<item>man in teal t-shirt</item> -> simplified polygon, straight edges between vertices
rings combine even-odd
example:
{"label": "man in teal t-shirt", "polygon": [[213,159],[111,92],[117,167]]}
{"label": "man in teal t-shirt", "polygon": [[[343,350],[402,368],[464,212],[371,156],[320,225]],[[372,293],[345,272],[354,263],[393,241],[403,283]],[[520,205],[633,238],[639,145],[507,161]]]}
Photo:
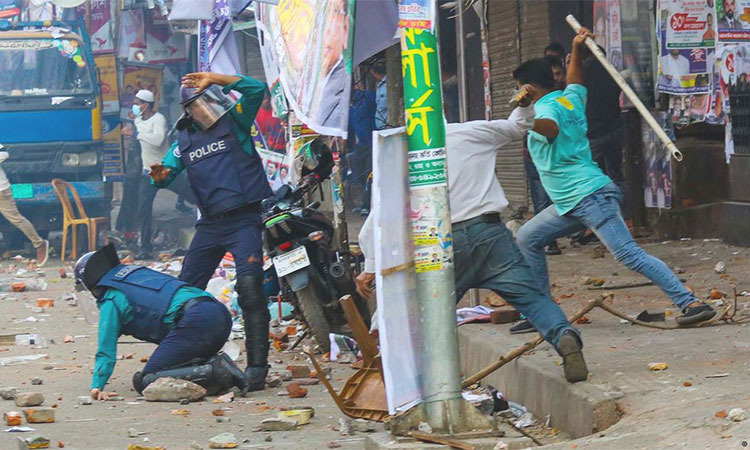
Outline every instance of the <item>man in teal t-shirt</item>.
{"label": "man in teal t-shirt", "polygon": [[620,203],[623,198],[620,190],[593,161],[587,137],[586,107],[587,90],[584,86],[583,55],[588,51],[585,47],[585,39],[592,34],[584,27],[573,41],[571,59],[566,78],[567,88],[563,91],[554,91],[554,80],[549,63],[541,58],[525,62],[514,71],[513,76],[519,86],[530,85],[530,94],[535,101],[535,125],[528,138],[528,148],[533,161],[537,168],[543,185],[553,204],[536,215],[519,230],[517,238],[519,247],[541,283],[545,292],[550,293],[548,270],[544,248],[556,239],[587,228],[591,229],[619,262],[648,278],[661,288],[684,313],[676,319],[679,325],[686,326],[711,319],[715,314],[713,308],[697,300],[662,261],[648,254],[635,243],[621,215]]}

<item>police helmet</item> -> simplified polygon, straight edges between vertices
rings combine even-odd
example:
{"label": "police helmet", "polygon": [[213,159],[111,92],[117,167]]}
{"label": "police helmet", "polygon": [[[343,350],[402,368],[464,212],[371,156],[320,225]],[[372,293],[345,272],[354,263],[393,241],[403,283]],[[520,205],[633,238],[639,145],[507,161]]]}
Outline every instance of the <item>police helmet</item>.
{"label": "police helmet", "polygon": [[114,245],[111,243],[96,251],[84,254],[75,264],[74,269],[75,280],[77,289],[82,290],[87,289],[91,291],[109,270],[121,264]]}
{"label": "police helmet", "polygon": [[184,86],[181,88],[182,106],[189,117],[204,131],[209,129],[219,121],[219,119],[234,107],[235,102],[231,97],[224,93],[221,87],[216,85],[212,85],[198,93],[196,88],[189,88]]}

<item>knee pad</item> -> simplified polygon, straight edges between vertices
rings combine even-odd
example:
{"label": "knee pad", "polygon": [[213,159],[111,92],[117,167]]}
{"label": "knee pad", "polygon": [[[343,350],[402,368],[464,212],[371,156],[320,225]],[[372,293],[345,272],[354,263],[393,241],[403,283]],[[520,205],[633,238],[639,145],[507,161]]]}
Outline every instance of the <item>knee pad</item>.
{"label": "knee pad", "polygon": [[244,311],[250,311],[267,310],[267,299],[264,293],[263,282],[263,275],[259,274],[257,275],[245,275],[238,278],[235,288],[238,294],[238,302]]}

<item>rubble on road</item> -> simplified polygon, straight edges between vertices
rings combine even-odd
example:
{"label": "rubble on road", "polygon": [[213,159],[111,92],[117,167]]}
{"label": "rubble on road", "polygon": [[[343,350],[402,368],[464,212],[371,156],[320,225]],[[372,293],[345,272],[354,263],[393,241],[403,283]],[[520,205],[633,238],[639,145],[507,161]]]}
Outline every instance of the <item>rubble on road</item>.
{"label": "rubble on road", "polygon": [[32,407],[42,405],[45,399],[43,394],[39,392],[26,392],[22,393],[16,393],[14,398],[16,406],[21,407]]}
{"label": "rubble on road", "polygon": [[270,418],[262,420],[259,427],[258,431],[268,432],[277,431],[289,431],[296,430],[298,425],[297,421],[293,419],[289,419],[281,418],[275,417],[277,418]]}
{"label": "rubble on road", "polygon": [[28,423],[53,423],[55,420],[55,409],[51,407],[34,407],[22,410]]}
{"label": "rubble on road", "polygon": [[197,401],[205,397],[206,391],[203,387],[186,380],[179,380],[169,377],[166,377],[158,379],[146,387],[143,392],[146,401],[155,402],[178,402],[183,399],[187,398],[191,401]]}
{"label": "rubble on road", "polygon": [[46,438],[40,435],[35,435],[25,438],[18,438],[19,450],[30,449],[38,449],[49,448],[51,442]]}
{"label": "rubble on road", "polygon": [[1,389],[0,390],[0,397],[4,400],[12,400],[16,397],[15,396],[18,391],[18,387],[9,387]]}

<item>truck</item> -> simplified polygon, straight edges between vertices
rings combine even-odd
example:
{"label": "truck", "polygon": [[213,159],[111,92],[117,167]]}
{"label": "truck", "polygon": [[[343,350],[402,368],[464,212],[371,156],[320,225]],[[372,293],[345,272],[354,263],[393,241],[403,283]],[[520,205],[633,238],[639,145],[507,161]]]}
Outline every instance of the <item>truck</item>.
{"label": "truck", "polygon": [[[8,177],[19,210],[35,227],[43,237],[51,231],[62,230],[62,207],[50,183],[55,177],[70,182],[77,190],[89,217],[109,217],[111,209],[111,183],[105,183],[103,175],[102,148],[102,105],[99,77],[89,39],[83,22],[27,22],[0,20],[0,143],[11,156],[0,165]],[[18,249],[23,237],[12,225],[0,217],[0,230],[3,234],[6,248]]]}

